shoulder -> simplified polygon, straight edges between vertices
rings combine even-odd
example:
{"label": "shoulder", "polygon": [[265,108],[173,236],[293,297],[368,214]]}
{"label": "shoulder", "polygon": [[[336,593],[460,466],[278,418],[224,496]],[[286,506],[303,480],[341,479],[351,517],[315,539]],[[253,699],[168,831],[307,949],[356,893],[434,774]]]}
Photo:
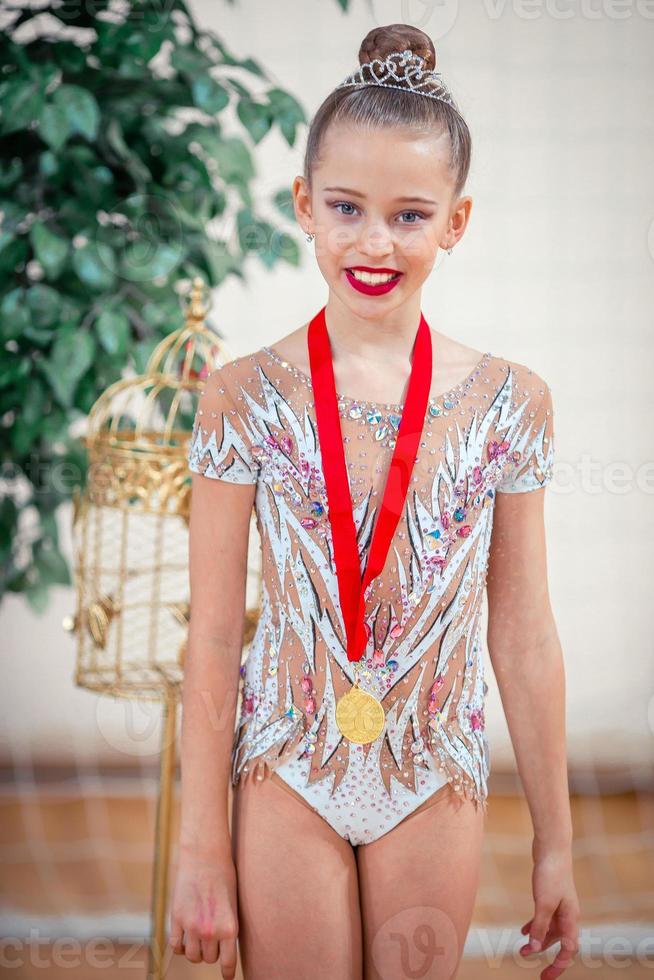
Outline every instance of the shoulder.
{"label": "shoulder", "polygon": [[253,393],[259,380],[257,369],[260,351],[255,351],[232,359],[216,365],[208,374],[206,378],[207,387],[217,387],[221,392],[225,391],[234,398],[243,398],[243,392]]}
{"label": "shoulder", "polygon": [[535,403],[539,402],[546,398],[551,398],[551,388],[546,378],[532,366],[506,357],[502,355],[492,355],[489,359],[489,369],[495,376],[500,385],[510,393],[512,401],[518,403],[527,399]]}

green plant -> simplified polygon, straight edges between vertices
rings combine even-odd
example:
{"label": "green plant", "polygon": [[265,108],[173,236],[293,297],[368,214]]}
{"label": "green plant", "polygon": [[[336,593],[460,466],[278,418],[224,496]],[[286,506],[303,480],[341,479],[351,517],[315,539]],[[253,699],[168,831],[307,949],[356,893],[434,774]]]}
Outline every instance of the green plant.
{"label": "green plant", "polygon": [[[279,261],[299,264],[297,241],[258,213],[250,188],[256,173],[252,150],[276,127],[291,146],[305,115],[295,97],[271,83],[263,67],[251,58],[237,59],[218,36],[198,28],[183,1],[131,3],[120,17],[113,3],[64,3],[16,9],[0,40],[0,327],[3,342],[0,369],[1,462],[4,493],[0,508],[0,593],[23,592],[36,611],[45,609],[51,584],[70,584],[71,575],[59,546],[55,513],[86,475],[85,453],[70,424],[83,419],[101,392],[128,368],[141,372],[155,343],[182,323],[177,284],[198,274],[215,287],[232,274],[244,279],[245,260],[254,256],[270,269]],[[290,190],[283,189],[272,196],[273,214],[292,217]],[[29,36],[34,13],[49,16],[56,29]],[[228,219],[235,221],[235,234],[227,235]],[[233,107],[236,121],[222,125]],[[208,234],[210,221],[219,231]]]}

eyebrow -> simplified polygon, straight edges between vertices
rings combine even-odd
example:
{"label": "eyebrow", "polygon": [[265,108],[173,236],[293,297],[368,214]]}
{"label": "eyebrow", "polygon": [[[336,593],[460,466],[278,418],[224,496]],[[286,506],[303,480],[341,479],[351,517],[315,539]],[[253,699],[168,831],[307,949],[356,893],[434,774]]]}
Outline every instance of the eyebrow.
{"label": "eyebrow", "polygon": [[[365,200],[365,195],[355,190],[342,187],[326,187],[322,189],[326,192],[336,192],[358,197]],[[395,199],[395,203],[408,202],[420,202],[428,204],[437,205],[436,201],[419,196],[403,196]]]}

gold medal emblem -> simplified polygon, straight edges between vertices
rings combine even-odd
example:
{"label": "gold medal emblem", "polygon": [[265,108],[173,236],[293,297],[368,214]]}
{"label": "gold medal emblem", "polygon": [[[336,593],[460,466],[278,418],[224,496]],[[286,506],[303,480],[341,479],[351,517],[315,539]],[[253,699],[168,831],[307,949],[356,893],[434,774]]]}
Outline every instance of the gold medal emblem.
{"label": "gold medal emblem", "polygon": [[358,678],[352,689],[340,698],[336,706],[336,723],[341,733],[352,742],[364,744],[374,741],[382,732],[385,721],[385,715],[383,707],[380,701],[370,693],[364,691],[358,686]]}

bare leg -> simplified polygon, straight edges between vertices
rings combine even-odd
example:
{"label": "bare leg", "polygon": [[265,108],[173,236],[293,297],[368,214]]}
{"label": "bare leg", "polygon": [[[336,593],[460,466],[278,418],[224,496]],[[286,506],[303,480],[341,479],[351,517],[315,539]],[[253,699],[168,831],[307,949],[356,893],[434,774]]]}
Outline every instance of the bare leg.
{"label": "bare leg", "polygon": [[410,977],[425,980],[449,980],[456,976],[471,918],[479,880],[485,814],[470,801],[460,799],[448,783],[415,812],[379,839],[356,848],[362,911],[365,980],[402,980]]}
{"label": "bare leg", "polygon": [[232,844],[238,879],[239,933],[238,941],[245,980],[323,980],[360,980],[362,973],[362,941],[356,860],[351,844],[343,838],[299,796],[295,799],[293,790],[286,792],[275,778],[269,776],[258,783],[249,779],[234,786],[232,818]]}

